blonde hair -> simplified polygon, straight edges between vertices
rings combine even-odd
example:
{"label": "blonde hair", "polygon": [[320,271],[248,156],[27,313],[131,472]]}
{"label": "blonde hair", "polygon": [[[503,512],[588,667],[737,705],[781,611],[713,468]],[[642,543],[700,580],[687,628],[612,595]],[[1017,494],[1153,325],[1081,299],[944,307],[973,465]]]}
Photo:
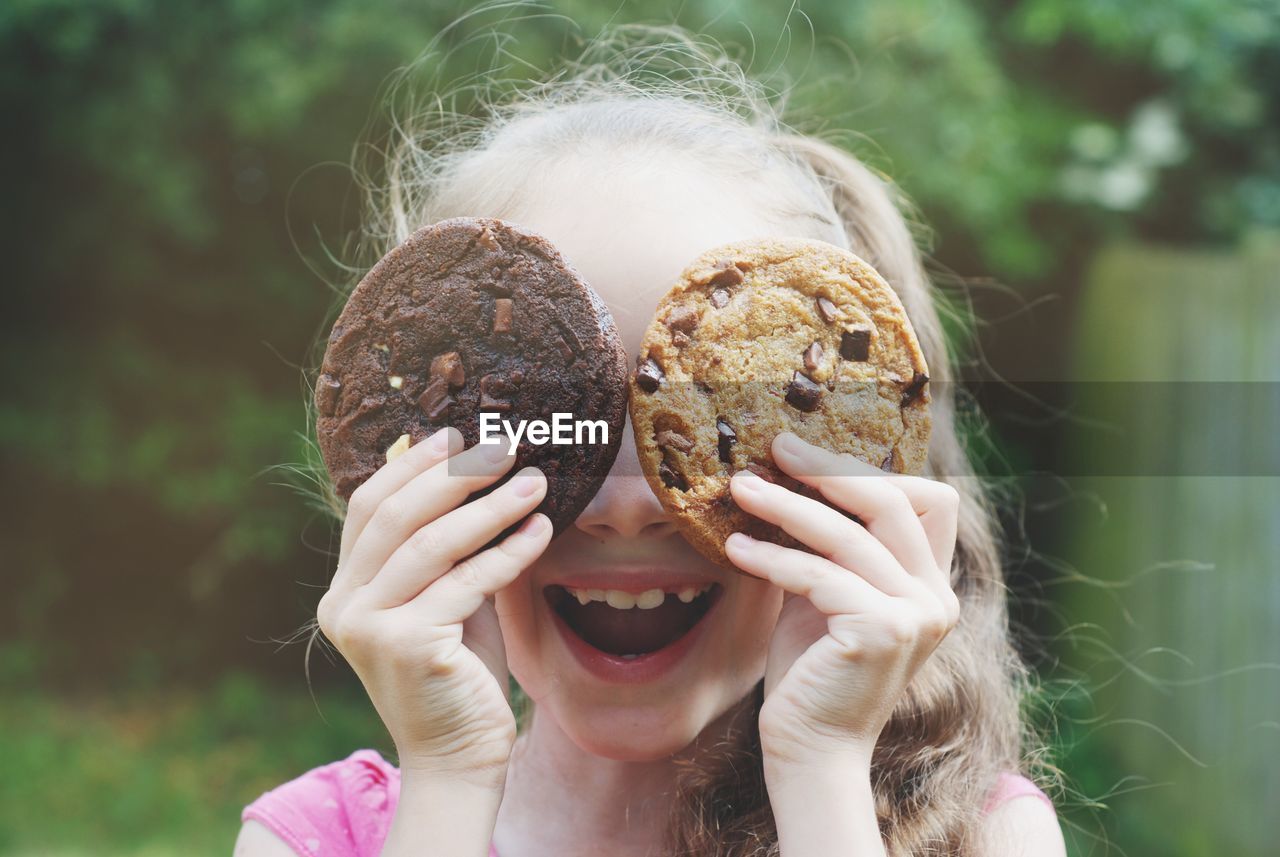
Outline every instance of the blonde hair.
{"label": "blonde hair", "polygon": [[[512,216],[535,164],[628,145],[662,145],[730,177],[750,173],[770,214],[799,223],[796,231],[848,248],[871,263],[898,292],[920,339],[934,383],[928,474],[956,486],[962,499],[952,581],[961,602],[960,622],[918,673],[880,737],[873,760],[873,783],[881,828],[891,855],[976,855],[982,806],[1000,771],[1024,770],[1039,753],[1019,712],[1029,687],[1028,674],[1010,643],[1000,548],[990,494],[969,463],[956,422],[953,365],[932,288],[902,200],[892,184],[843,148],[816,135],[800,133],[783,121],[782,95],[772,93],[715,43],[676,26],[615,25],[584,44],[579,54],[540,80],[517,82],[484,77],[425,92],[411,81],[426,59],[403,73],[392,90],[392,133],[385,146],[359,148],[355,165],[368,193],[367,252],[378,257],[423,225],[452,215]],[[776,829],[765,791],[756,722],[762,700],[762,682],[736,708],[729,737],[680,769],[667,853],[708,857],[764,857],[778,853]],[[455,112],[452,103],[466,94],[477,96],[479,114]]]}

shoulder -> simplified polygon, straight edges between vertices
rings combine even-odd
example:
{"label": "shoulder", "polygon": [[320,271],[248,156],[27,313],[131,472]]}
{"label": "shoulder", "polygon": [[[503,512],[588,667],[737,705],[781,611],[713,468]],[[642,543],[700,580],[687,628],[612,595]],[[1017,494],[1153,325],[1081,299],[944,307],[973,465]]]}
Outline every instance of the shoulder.
{"label": "shoulder", "polygon": [[998,857],[1066,857],[1066,849],[1058,817],[1050,799],[1028,779],[1017,774],[1003,773],[998,780],[985,807],[980,836],[982,843],[981,853]]}
{"label": "shoulder", "polygon": [[[244,824],[236,853],[242,857],[272,857],[281,853],[357,857],[378,853],[394,812],[399,793],[399,771],[374,750],[357,750],[346,758],[312,769],[264,793],[242,810],[241,819]],[[265,850],[281,843],[287,845],[291,851]]]}

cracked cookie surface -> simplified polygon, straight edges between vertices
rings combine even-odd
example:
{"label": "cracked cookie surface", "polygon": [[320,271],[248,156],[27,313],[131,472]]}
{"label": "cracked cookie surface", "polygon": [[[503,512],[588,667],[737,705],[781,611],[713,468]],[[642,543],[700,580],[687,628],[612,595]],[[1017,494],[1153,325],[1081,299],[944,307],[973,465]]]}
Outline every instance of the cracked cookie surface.
{"label": "cracked cookie surface", "polygon": [[315,389],[318,443],[337,492],[344,500],[387,460],[387,451],[406,433],[414,444],[447,425],[458,427],[468,447],[478,442],[480,413],[492,412],[507,420],[551,420],[554,413],[572,413],[576,419],[605,420],[608,428],[608,444],[536,445],[522,438],[510,475],[525,466],[538,466],[548,478],[548,493],[538,509],[549,516],[557,534],[573,523],[602,483],[617,454],[626,417],[627,358],[607,306],[548,240],[508,222],[490,218],[451,218],[420,229],[379,261],[353,291],[332,329]]}
{"label": "cracked cookie surface", "polygon": [[730,243],[708,251],[690,264],[660,303],[642,341],[631,377],[630,411],[637,449],[646,479],[687,540],[706,557],[729,566],[722,544],[736,530],[789,547],[803,547],[783,531],[740,510],[729,495],[729,478],[743,468],[816,499],[821,494],[778,470],[769,451],[773,438],[784,430],[831,451],[845,453],[894,473],[920,473],[924,467],[930,430],[928,368],[907,315],[895,292],[870,265],[848,251],[814,239],[782,238]]}

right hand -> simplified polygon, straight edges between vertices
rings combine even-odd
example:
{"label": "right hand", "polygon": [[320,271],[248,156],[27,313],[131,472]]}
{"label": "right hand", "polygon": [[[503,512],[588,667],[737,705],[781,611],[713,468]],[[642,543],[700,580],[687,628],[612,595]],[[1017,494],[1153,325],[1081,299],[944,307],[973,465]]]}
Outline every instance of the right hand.
{"label": "right hand", "polygon": [[542,513],[531,515],[517,531],[486,551],[471,555],[536,507],[547,492],[545,475],[529,466],[486,496],[460,506],[469,494],[495,482],[515,464],[506,442],[474,446],[464,452],[461,433],[448,427],[417,444],[381,468],[352,494],[344,524],[337,571],[316,612],[320,628],[355,670],[396,745],[401,771],[438,773],[503,783],[517,727],[510,705],[505,650],[492,597],[537,559],[551,540],[552,522]]}

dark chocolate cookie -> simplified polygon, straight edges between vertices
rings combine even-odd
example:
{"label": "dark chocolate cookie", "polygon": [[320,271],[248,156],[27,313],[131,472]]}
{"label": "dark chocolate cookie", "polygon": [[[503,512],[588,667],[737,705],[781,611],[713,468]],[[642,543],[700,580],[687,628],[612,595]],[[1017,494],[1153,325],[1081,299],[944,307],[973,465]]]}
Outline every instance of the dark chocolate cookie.
{"label": "dark chocolate cookie", "polygon": [[377,263],[353,291],[332,330],[315,389],[318,443],[338,494],[345,500],[388,459],[402,434],[413,444],[446,425],[459,429],[468,447],[479,441],[481,413],[492,412],[515,427],[522,420],[552,422],[556,413],[572,414],[574,420],[604,421],[608,442],[584,443],[534,445],[526,435],[518,445],[513,473],[525,466],[538,466],[548,478],[548,494],[538,509],[549,516],[558,534],[571,524],[598,490],[617,454],[626,417],[627,358],[607,306],[547,239],[498,219],[454,218],[421,228]]}
{"label": "dark chocolate cookie", "polygon": [[790,547],[802,546],[780,529],[742,511],[731,499],[728,484],[733,473],[744,468],[816,499],[818,491],[782,473],[773,462],[770,450],[775,435],[789,430],[810,443],[858,458],[892,472],[919,473],[924,467],[930,431],[928,369],[904,309],[893,289],[867,263],[845,250],[817,240],[786,238],[734,243],[710,250],[694,261],[660,303],[644,337],[632,379],[630,411],[640,461],[649,484],[690,543],[710,559],[728,565],[722,544],[734,530]]}

